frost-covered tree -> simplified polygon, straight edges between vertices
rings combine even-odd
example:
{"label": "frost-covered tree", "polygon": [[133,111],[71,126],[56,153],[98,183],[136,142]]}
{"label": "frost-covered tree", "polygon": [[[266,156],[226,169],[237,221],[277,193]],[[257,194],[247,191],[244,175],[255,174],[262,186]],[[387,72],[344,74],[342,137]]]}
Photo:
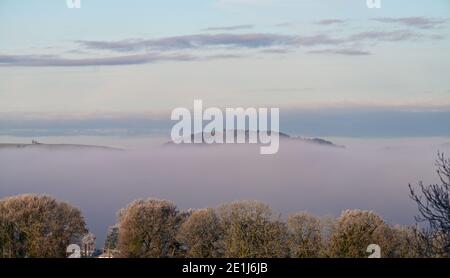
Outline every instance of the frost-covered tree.
{"label": "frost-covered tree", "polygon": [[285,224],[281,221],[279,216],[275,216],[268,205],[255,201],[241,201],[222,205],[219,209],[219,213],[223,227],[224,235],[224,239],[225,257],[253,258],[270,257],[286,257],[288,254],[287,243],[287,229]]}
{"label": "frost-covered tree", "polygon": [[392,240],[390,243],[391,249],[390,247],[391,253],[387,255],[391,257],[402,258],[413,258],[420,257],[420,254],[415,247],[421,244],[417,236],[417,232],[415,227],[403,226],[397,225],[393,225],[395,226],[391,227],[393,236]]}
{"label": "frost-covered tree", "polygon": [[289,239],[288,243],[291,257],[300,258],[320,257],[323,247],[321,222],[319,218],[305,212],[301,212],[293,214],[288,217],[287,223],[289,234]]}
{"label": "frost-covered tree", "polygon": [[170,257],[177,256],[178,248],[178,244],[175,238],[177,231],[184,218],[177,209],[175,204],[169,201],[153,199],[135,200],[119,213],[119,245],[120,255],[124,257]]}
{"label": "frost-covered tree", "polygon": [[395,239],[395,234],[389,226],[389,225],[385,223],[381,217],[371,211],[355,210],[347,210],[342,212],[341,216],[338,219],[336,229],[331,238],[329,250],[331,257],[346,257],[355,258],[366,257],[369,255],[366,251],[368,245],[373,244],[378,244],[381,248],[381,257],[392,257],[393,247],[392,243]]}
{"label": "frost-covered tree", "polygon": [[209,258],[221,257],[224,251],[223,249],[222,242],[223,235],[222,226],[219,218],[213,209],[208,208],[204,209],[194,210],[187,219],[181,226],[178,232],[177,238],[182,247],[185,251],[185,255],[188,257]]}
{"label": "frost-covered tree", "polygon": [[105,250],[116,250],[118,247],[119,233],[119,229],[118,225],[114,225],[114,226],[109,227],[107,235],[105,240],[104,247]]}
{"label": "frost-covered tree", "polygon": [[67,203],[58,201],[50,196],[30,194],[24,194],[0,199],[0,257],[65,257],[66,253],[66,248],[69,244],[78,242],[87,231],[84,219],[80,211]]}
{"label": "frost-covered tree", "polygon": [[0,258],[12,258],[23,257],[26,255],[25,236],[23,232],[19,228],[17,224],[5,218],[0,215]]}

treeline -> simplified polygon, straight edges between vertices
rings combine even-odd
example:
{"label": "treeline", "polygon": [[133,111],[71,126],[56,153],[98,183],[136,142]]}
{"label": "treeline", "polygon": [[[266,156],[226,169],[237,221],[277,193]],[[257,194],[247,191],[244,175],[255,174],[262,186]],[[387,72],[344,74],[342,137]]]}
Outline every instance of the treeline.
{"label": "treeline", "polygon": [[[383,257],[420,257],[420,239],[414,228],[389,225],[378,215],[370,211],[346,210],[337,219],[330,217],[318,217],[305,212],[295,213],[284,219],[274,213],[268,205],[255,201],[242,201],[225,204],[219,207],[184,211],[178,210],[175,204],[165,200],[150,199],[134,201],[118,213],[118,223],[110,229],[105,244],[105,251],[113,254],[117,257],[149,258],[162,257],[232,257],[236,258],[289,257],[300,258],[323,257],[367,257],[366,249],[368,245],[374,243],[380,246]],[[0,199],[0,256],[5,257],[65,257],[66,248],[69,244],[77,242],[87,231],[81,211],[65,203],[48,196],[26,194]]]}
{"label": "treeline", "polygon": [[292,214],[286,220],[274,213],[268,205],[255,201],[242,201],[225,204],[215,209],[210,208],[186,211],[179,211],[174,203],[164,200],[150,199],[133,201],[127,208],[120,211],[117,225],[110,231],[105,247],[119,250],[120,257],[141,257],[145,258],[164,257],[193,257],[208,258],[212,257],[253,258],[275,257],[279,258],[364,257],[369,255],[366,251],[369,244],[375,243],[381,247],[383,257],[416,257],[420,255],[414,251],[417,238],[412,228],[389,225],[378,215],[371,211],[353,210],[345,210],[339,218],[320,217],[304,212]]}

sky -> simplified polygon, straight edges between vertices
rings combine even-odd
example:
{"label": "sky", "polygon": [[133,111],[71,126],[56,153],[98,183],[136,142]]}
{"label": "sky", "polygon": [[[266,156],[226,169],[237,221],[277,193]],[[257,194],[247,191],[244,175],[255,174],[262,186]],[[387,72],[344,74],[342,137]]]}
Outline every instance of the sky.
{"label": "sky", "polygon": [[81,8],[68,8],[65,0],[32,1],[18,0],[1,0],[0,5],[0,135],[30,136],[55,134],[94,133],[101,129],[124,130],[129,134],[142,132],[143,127],[157,129],[168,126],[171,110],[177,107],[192,107],[194,99],[202,99],[205,106],[232,107],[279,107],[282,116],[281,129],[301,134],[335,136],[450,136],[450,79],[447,74],[450,70],[450,3],[446,1],[394,1],[382,0],[380,9],[368,9],[365,0],[335,0],[331,1],[303,0],[247,0],[131,1],[81,0]]}

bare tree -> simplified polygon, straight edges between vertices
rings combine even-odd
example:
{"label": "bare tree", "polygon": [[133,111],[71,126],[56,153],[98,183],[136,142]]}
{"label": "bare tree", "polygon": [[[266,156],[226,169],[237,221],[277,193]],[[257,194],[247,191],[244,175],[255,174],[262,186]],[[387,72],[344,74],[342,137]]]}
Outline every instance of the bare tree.
{"label": "bare tree", "polygon": [[420,193],[417,193],[410,184],[409,186],[410,192],[410,197],[417,203],[420,215],[415,218],[419,222],[427,222],[429,226],[420,232],[419,237],[423,243],[421,251],[424,256],[441,256],[450,257],[450,159],[445,158],[444,154],[439,152],[436,162],[437,172],[441,182],[440,184],[424,185],[421,181],[419,184]]}

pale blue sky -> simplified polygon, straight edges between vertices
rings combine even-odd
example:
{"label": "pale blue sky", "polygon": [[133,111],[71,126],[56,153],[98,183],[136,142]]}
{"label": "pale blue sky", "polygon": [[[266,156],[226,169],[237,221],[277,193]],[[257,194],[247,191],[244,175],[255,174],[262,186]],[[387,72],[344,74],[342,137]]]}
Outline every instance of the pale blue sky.
{"label": "pale blue sky", "polygon": [[68,9],[65,0],[31,1],[21,0],[1,0],[0,5],[0,112],[3,119],[23,120],[36,119],[148,117],[155,115],[164,118],[174,108],[180,106],[191,107],[195,98],[203,99],[206,106],[264,106],[279,107],[286,111],[322,111],[321,115],[329,109],[393,109],[427,113],[449,110],[450,104],[450,2],[445,0],[426,1],[382,0],[382,9],[368,9],[365,0],[225,0],[155,1],[81,0],[82,9]]}
{"label": "pale blue sky", "polygon": [[383,0],[381,9],[367,9],[365,0],[331,0],[326,1],[308,0],[191,0],[187,1],[173,0],[160,1],[156,0],[82,0],[82,9],[67,9],[65,0],[46,0],[42,1],[22,0],[1,0],[0,5],[0,44],[1,48],[20,47],[24,48],[41,44],[44,46],[78,39],[109,40],[145,36],[165,36],[195,33],[204,28],[215,26],[227,26],[243,24],[253,24],[258,26],[258,30],[273,30],[272,25],[287,22],[307,23],[327,18],[354,19],[362,20],[373,17],[400,17],[421,16],[450,18],[450,3],[445,0],[423,1],[397,0]]}

